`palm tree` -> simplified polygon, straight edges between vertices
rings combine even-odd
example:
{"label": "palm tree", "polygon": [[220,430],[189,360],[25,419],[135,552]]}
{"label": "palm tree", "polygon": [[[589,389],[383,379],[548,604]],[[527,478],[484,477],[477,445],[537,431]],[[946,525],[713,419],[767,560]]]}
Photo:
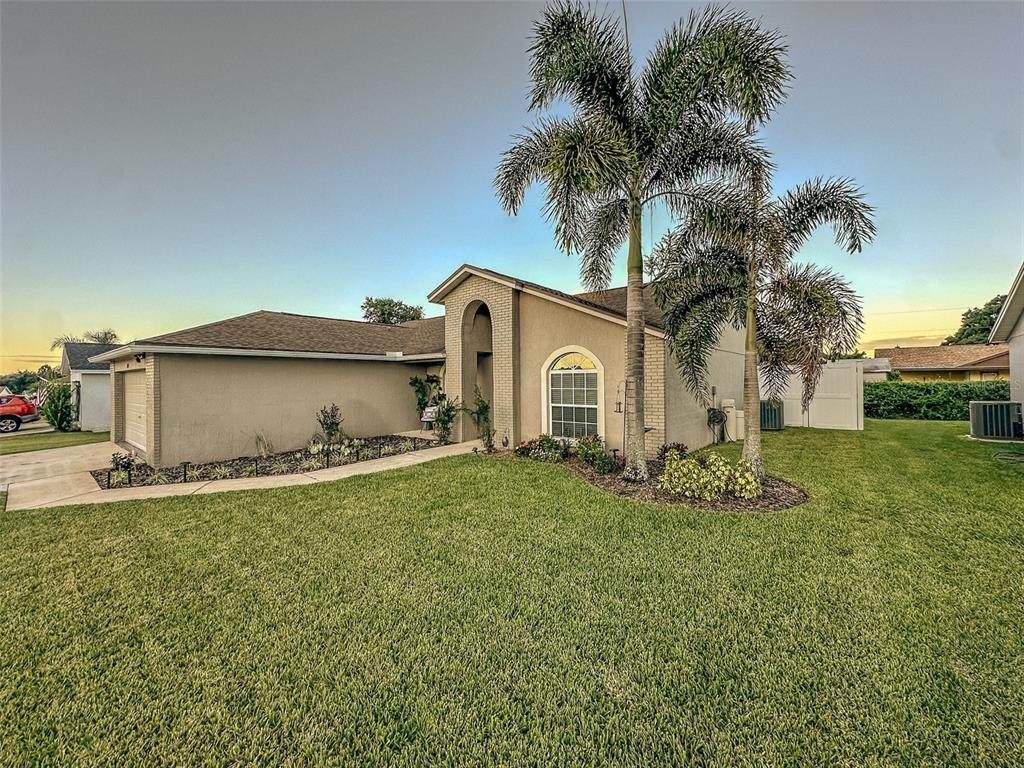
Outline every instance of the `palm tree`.
{"label": "palm tree", "polygon": [[647,477],[645,458],[643,263],[641,225],[644,207],[662,203],[675,213],[681,210],[697,182],[713,174],[740,174],[762,159],[760,147],[750,139],[749,129],[765,121],[784,96],[790,73],[779,33],[764,30],[746,14],[710,7],[672,26],[660,40],[639,76],[635,74],[623,4],[623,24],[575,3],[556,2],[535,22],[530,50],[532,88],[530,109],[545,109],[558,100],[569,101],[574,113],[568,118],[543,118],[504,153],[494,183],[502,206],[513,215],[519,211],[527,188],[536,181],[547,185],[546,217],[553,221],[556,241],[565,252],[581,254],[581,280],[590,291],[608,287],[615,255],[627,240],[626,479],[643,480]]}
{"label": "palm tree", "polygon": [[754,177],[751,194],[720,188],[714,196],[692,201],[688,223],[664,236],[652,255],[650,267],[656,274],[655,299],[665,311],[667,333],[685,385],[697,397],[708,405],[710,355],[727,323],[745,331],[743,456],[761,479],[764,475],[760,430],[760,372],[770,399],[779,399],[792,373],[799,372],[803,386],[802,406],[808,408],[825,362],[855,348],[862,326],[861,300],[845,280],[826,269],[791,261],[813,232],[824,223],[833,225],[837,244],[854,254],[874,238],[873,210],[851,179],[815,179],[800,185],[776,199],[770,199],[768,163]]}
{"label": "palm tree", "polygon": [[118,343],[120,339],[116,331],[110,328],[106,328],[97,330],[87,331],[80,337],[65,334],[54,338],[50,346],[51,351],[62,347],[66,344],[88,342],[92,343],[111,344]]}

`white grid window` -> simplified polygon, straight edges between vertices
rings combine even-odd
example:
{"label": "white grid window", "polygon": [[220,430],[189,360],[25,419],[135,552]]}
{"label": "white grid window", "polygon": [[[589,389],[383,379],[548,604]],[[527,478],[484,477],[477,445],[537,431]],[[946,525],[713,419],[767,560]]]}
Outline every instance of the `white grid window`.
{"label": "white grid window", "polygon": [[598,434],[598,377],[594,363],[587,357],[578,353],[570,353],[558,359],[552,366],[549,373],[550,434],[558,438],[576,438]]}

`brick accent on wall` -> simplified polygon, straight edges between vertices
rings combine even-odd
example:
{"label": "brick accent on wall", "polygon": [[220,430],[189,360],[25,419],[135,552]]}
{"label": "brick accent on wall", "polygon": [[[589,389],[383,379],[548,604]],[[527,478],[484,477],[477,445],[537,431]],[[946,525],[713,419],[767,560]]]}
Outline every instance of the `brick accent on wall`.
{"label": "brick accent on wall", "polygon": [[645,425],[652,430],[646,433],[645,443],[646,453],[650,458],[655,455],[659,447],[665,443],[665,366],[666,360],[664,340],[647,334],[645,341]]}
{"label": "brick accent on wall", "polygon": [[[473,391],[463,391],[463,323],[467,307],[477,301],[485,302],[490,313],[492,333],[493,389],[492,402],[493,426],[498,444],[507,430],[513,444],[517,439],[517,390],[519,383],[517,358],[518,304],[514,289],[477,276],[470,276],[444,298],[446,355],[445,388],[449,398],[458,397],[463,404],[472,404]],[[458,418],[453,438],[460,441],[467,435],[468,416],[463,415]]]}

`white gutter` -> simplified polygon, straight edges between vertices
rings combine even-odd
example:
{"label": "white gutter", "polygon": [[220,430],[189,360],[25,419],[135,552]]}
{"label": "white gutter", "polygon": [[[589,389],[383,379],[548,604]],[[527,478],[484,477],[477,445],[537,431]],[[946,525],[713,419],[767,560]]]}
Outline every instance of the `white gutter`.
{"label": "white gutter", "polygon": [[346,360],[392,362],[415,362],[444,359],[444,353],[432,353],[409,355],[399,352],[390,352],[383,354],[366,354],[311,352],[256,349],[243,349],[228,347],[205,347],[139,344],[129,344],[89,358],[89,362],[96,363],[108,362],[126,357],[148,353],[192,354],[199,355],[273,357],[277,358]]}

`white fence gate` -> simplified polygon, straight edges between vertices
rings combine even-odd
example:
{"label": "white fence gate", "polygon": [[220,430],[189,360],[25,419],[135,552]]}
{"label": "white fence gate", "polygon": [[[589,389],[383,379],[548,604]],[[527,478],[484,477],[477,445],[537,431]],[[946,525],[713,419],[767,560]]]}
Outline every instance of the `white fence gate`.
{"label": "white fence gate", "polygon": [[801,407],[802,385],[798,376],[792,376],[783,396],[785,425],[830,429],[863,430],[863,362],[859,360],[840,360],[826,364],[808,411],[804,412]]}

